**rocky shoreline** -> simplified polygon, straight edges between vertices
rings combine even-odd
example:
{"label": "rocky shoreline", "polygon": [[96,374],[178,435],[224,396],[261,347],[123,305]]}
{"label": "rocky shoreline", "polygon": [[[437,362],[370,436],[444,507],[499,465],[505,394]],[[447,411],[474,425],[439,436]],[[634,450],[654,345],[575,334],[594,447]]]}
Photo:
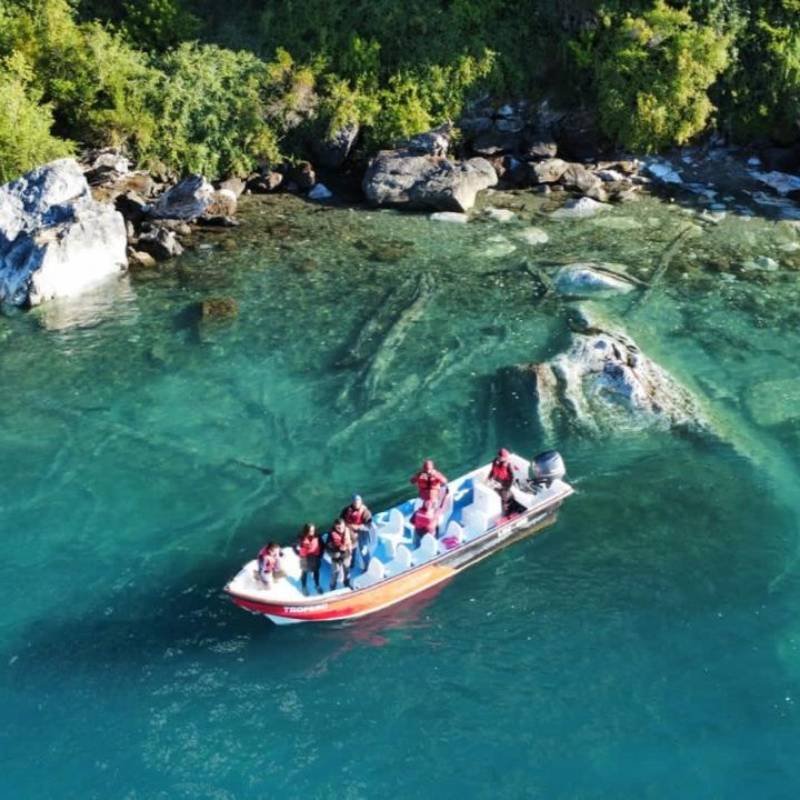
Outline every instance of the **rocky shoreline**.
{"label": "rocky shoreline", "polygon": [[[79,161],[63,159],[44,166],[0,188],[0,304],[28,307],[58,296],[71,296],[108,275],[124,270],[145,271],[181,254],[203,231],[235,227],[238,201],[243,194],[293,193],[314,202],[381,207],[430,212],[433,220],[467,223],[481,191],[546,194],[557,206],[550,216],[564,221],[592,216],[616,204],[635,201],[643,191],[656,191],[700,205],[700,221],[716,223],[730,211],[746,217],[758,212],[799,219],[800,177],[775,168],[800,166],[792,148],[770,148],[759,157],[751,151],[728,148],[715,141],[657,158],[611,157],[599,143],[598,134],[589,116],[553,112],[545,102],[536,107],[524,101],[496,106],[486,100],[472,105],[455,127],[449,124],[412,137],[395,149],[381,151],[360,167],[349,162],[359,131],[351,126],[314,145],[321,170],[307,161],[263,166],[249,175],[233,176],[213,184],[202,175],[174,176],[134,169],[124,154],[112,149],[87,152]],[[497,222],[511,221],[515,214],[500,205],[485,210]]]}

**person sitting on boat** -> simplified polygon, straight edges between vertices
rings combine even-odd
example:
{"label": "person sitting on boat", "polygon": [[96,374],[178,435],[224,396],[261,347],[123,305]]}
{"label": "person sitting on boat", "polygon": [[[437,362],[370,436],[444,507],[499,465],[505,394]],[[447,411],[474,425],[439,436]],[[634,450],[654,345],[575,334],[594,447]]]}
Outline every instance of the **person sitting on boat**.
{"label": "person sitting on boat", "polygon": [[503,514],[505,515],[509,514],[511,499],[511,488],[513,484],[514,477],[510,461],[510,452],[505,448],[501,448],[492,463],[487,481],[499,494],[502,502]]}
{"label": "person sitting on boat", "polygon": [[366,572],[370,558],[370,526],[372,522],[372,514],[360,495],[354,493],[350,504],[343,509],[340,515],[350,530],[354,549],[353,565],[355,568],[356,554],[360,557],[362,568]]}
{"label": "person sitting on boat", "polygon": [[326,546],[331,558],[331,574],[330,591],[337,589],[339,577],[341,576],[346,587],[351,588],[350,579],[350,570],[352,562],[352,555],[353,547],[350,531],[342,518],[338,518],[329,532]]}
{"label": "person sitting on boat", "polygon": [[258,576],[261,581],[269,590],[274,584],[274,580],[283,576],[280,567],[281,552],[280,547],[276,542],[270,542],[261,549],[258,554]]}
{"label": "person sitting on boat", "polygon": [[435,469],[435,465],[432,459],[427,459],[423,462],[422,469],[411,478],[410,482],[418,487],[419,496],[423,501],[430,500],[436,501],[439,499],[440,487],[447,485],[447,479],[442,473]]}
{"label": "person sitting on boat", "polygon": [[436,538],[438,534],[439,511],[437,502],[429,499],[424,501],[420,507],[412,514],[410,521],[414,531],[414,546],[418,547],[424,535],[431,534]]}
{"label": "person sitting on boat", "polygon": [[296,550],[300,558],[301,578],[301,586],[304,594],[307,594],[307,580],[310,572],[313,576],[314,582],[318,593],[323,593],[320,584],[320,568],[322,553],[322,541],[314,525],[306,522],[298,538]]}

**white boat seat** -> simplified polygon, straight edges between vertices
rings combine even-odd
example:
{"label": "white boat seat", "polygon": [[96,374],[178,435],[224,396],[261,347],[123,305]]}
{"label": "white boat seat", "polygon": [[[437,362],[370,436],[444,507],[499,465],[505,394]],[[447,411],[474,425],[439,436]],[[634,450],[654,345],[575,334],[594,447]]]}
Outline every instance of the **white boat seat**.
{"label": "white boat seat", "polygon": [[397,545],[406,539],[405,525],[405,519],[402,513],[396,508],[392,508],[386,519],[376,522],[374,526],[377,540],[384,542],[390,541]]}
{"label": "white boat seat", "polygon": [[439,541],[439,552],[446,552],[457,547],[464,541],[465,535],[464,528],[457,522],[453,520],[448,525],[444,535]]}
{"label": "white boat seat", "polygon": [[489,516],[483,511],[470,504],[462,513],[462,520],[465,531],[465,539],[470,540],[486,532],[489,527]]}
{"label": "white boat seat", "polygon": [[384,579],[385,573],[384,564],[377,558],[371,559],[365,572],[354,579],[352,583],[355,589],[361,589],[366,588]]}
{"label": "white boat seat", "polygon": [[489,518],[493,525],[502,514],[502,502],[497,491],[484,482],[480,481],[476,481],[473,488],[473,502],[471,505],[485,513]]}
{"label": "white boat seat", "polygon": [[426,562],[436,556],[438,551],[438,543],[436,538],[431,534],[425,534],[422,538],[419,546],[412,554],[413,563],[416,565]]}
{"label": "white boat seat", "polygon": [[406,545],[401,544],[396,549],[395,557],[385,566],[385,573],[387,577],[392,577],[411,568],[412,564],[412,553]]}

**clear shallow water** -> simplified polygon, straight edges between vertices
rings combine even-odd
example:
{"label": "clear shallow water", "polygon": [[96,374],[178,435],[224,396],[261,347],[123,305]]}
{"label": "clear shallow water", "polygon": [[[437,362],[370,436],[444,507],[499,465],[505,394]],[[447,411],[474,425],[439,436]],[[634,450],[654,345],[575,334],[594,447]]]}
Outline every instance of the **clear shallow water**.
{"label": "clear shallow water", "polygon": [[[531,248],[515,238],[519,225],[444,225],[393,213],[322,210],[285,199],[251,205],[246,228],[190,255],[161,275],[100,293],[80,306],[56,306],[0,319],[0,464],[0,574],[6,593],[0,620],[0,797],[129,798],[372,797],[379,793],[480,797],[797,797],[800,687],[800,581],[798,577],[798,415],[788,395],[765,408],[764,381],[798,379],[797,282],[792,225],[760,219],[703,223],[680,207],[649,200],[611,213],[614,221],[552,222],[529,202],[520,215],[548,232],[550,243]],[[489,457],[499,441],[527,453],[558,444],[578,490],[547,535],[497,554],[433,595],[355,625],[278,629],[227,604],[219,589],[266,537],[288,538],[306,517],[324,525],[356,488],[377,508],[403,496],[411,468],[429,452],[452,476]],[[620,262],[646,280],[667,263],[661,281],[650,293],[605,304],[645,349],[698,393],[718,433],[708,438],[622,433],[595,439],[568,429],[550,443],[535,424],[532,401],[506,379],[506,366],[550,357],[565,346],[567,303],[542,294],[535,270],[586,258]],[[233,295],[241,306],[236,322],[199,326],[188,308],[208,295]],[[739,264],[761,254],[779,261],[778,272],[739,270]]]}

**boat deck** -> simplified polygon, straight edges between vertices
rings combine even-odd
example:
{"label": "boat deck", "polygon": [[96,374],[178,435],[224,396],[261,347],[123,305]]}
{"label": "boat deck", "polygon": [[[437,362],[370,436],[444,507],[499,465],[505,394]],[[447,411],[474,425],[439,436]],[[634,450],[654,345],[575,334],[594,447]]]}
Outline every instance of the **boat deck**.
{"label": "boat deck", "polygon": [[320,573],[321,595],[316,592],[311,575],[308,579],[309,596],[304,595],[300,582],[300,559],[290,545],[282,549],[281,567],[284,574],[269,589],[258,579],[257,560],[248,562],[226,587],[231,594],[257,602],[302,605],[323,597],[327,600],[350,595],[354,591],[369,587],[412,570],[445,554],[453,554],[481,536],[519,517],[527,517],[532,509],[549,506],[558,497],[572,490],[563,481],[554,481],[550,486],[531,492],[527,480],[529,461],[512,454],[511,461],[515,482],[512,492],[517,505],[526,510],[503,518],[499,494],[485,481],[491,465],[485,465],[449,483],[448,492],[442,505],[438,539],[429,535],[424,537],[419,547],[415,549],[411,517],[421,501],[416,497],[375,515],[371,535],[371,562],[367,571],[354,567],[351,572],[352,589],[340,585],[335,591],[329,591],[331,577],[329,556],[325,554]]}

